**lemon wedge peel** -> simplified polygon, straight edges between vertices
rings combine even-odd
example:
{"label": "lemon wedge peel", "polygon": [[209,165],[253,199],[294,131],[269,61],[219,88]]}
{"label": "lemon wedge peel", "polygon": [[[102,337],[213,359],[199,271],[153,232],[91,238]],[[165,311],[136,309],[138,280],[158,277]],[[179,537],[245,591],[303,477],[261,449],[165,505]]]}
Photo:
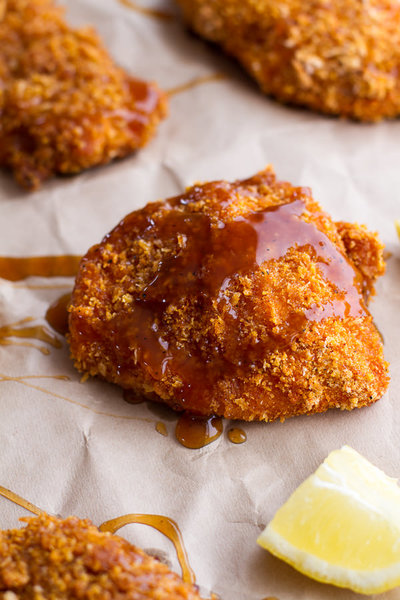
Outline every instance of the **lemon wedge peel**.
{"label": "lemon wedge peel", "polygon": [[260,545],[301,572],[321,582],[352,589],[357,592],[367,594],[383,593],[400,584],[400,490],[395,479],[389,477],[350,447],[346,446],[339,450],[332,452],[314,474],[302,483],[283,506],[279,509],[271,522],[257,540]]}

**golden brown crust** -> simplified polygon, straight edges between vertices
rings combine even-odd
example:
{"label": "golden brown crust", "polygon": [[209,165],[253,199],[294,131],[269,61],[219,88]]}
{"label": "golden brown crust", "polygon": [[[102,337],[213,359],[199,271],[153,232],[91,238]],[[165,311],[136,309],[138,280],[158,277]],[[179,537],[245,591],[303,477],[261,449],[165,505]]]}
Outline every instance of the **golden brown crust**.
{"label": "golden brown crust", "polygon": [[156,86],[133,78],[115,65],[92,28],[73,29],[67,26],[63,17],[63,9],[55,6],[51,0],[7,0],[0,26],[0,164],[12,170],[17,181],[29,190],[40,186],[41,182],[56,173],[69,174],[125,156],[147,143],[166,110],[166,98]]}
{"label": "golden brown crust", "polygon": [[72,517],[62,520],[46,515],[23,519],[28,525],[24,528],[0,532],[0,597],[4,600],[144,600],[201,600],[194,586],[185,583],[165,565],[156,560],[118,536],[100,532],[90,521]]}
{"label": "golden brown crust", "polygon": [[318,111],[368,121],[376,121],[386,117],[396,117],[400,112],[400,6],[397,0],[336,0],[332,3],[321,0],[177,0],[183,9],[185,19],[195,32],[209,40],[220,44],[224,50],[239,60],[249,73],[256,79],[263,91],[284,102],[306,106]]}
{"label": "golden brown crust", "polygon": [[[99,245],[92,247],[82,261],[73,294],[69,320],[71,352],[78,370],[96,375],[154,399],[154,395],[174,408],[247,420],[260,419],[270,421],[299,414],[325,411],[328,407],[351,408],[372,403],[383,395],[389,381],[381,341],[362,298],[362,291],[372,292],[374,279],[382,272],[382,246],[375,235],[357,227],[338,227],[313,199],[309,190],[276,180],[271,168],[249,179],[232,183],[214,182],[192,187],[183,196],[150,205],[127,216]],[[361,243],[346,253],[350,238]]]}
{"label": "golden brown crust", "polygon": [[366,226],[343,222],[337,222],[336,225],[338,232],[343,241],[347,254],[362,273],[364,281],[364,292],[367,296],[374,294],[373,285],[374,281],[385,272],[385,264],[383,256],[384,246],[377,235],[367,230]]}

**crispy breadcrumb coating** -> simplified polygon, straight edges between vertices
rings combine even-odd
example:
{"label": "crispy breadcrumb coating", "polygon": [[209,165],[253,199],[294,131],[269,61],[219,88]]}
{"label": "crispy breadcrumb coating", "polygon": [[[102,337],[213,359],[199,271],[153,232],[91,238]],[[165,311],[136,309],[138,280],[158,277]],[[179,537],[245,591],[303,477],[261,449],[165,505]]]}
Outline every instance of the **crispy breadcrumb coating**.
{"label": "crispy breadcrumb coating", "polygon": [[118,536],[101,532],[89,521],[71,517],[63,520],[47,515],[21,519],[27,523],[26,528],[0,531],[0,597],[4,600],[156,600],[201,600],[195,586],[184,583],[179,576],[170,571],[168,567]]}
{"label": "crispy breadcrumb coating", "polygon": [[9,0],[4,4],[0,4],[0,164],[12,170],[18,183],[30,190],[38,188],[43,181],[54,174],[69,174],[125,156],[147,143],[166,110],[166,98],[156,85],[135,79],[116,66],[93,29],[87,27],[74,30],[65,24],[62,8],[55,6],[51,0]]}
{"label": "crispy breadcrumb coating", "polygon": [[69,311],[71,353],[79,370],[105,379],[176,408],[206,415],[216,414],[236,419],[273,421],[295,415],[322,412],[331,407],[347,409],[370,404],[382,396],[388,384],[387,364],[384,360],[381,340],[364,302],[373,291],[373,282],[384,271],[383,248],[377,236],[359,225],[335,224],[313,199],[310,190],[278,181],[270,168],[247,180],[230,183],[220,181],[194,186],[181,196],[149,205],[128,215],[100,244],[91,248],[81,262]]}
{"label": "crispy breadcrumb coating", "polygon": [[205,38],[220,45],[229,54],[235,57],[256,80],[264,92],[283,102],[306,106],[317,111],[368,121],[377,121],[386,117],[395,117],[400,114],[400,3],[396,0],[336,0],[330,3],[323,0],[177,0],[183,9],[185,19],[192,29]]}

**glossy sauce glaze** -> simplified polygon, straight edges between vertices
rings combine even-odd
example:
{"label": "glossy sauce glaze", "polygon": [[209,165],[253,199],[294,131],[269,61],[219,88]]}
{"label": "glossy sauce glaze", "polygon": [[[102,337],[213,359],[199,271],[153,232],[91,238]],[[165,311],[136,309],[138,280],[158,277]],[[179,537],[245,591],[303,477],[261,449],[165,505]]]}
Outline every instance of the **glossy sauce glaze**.
{"label": "glossy sauce glaze", "polygon": [[0,256],[0,278],[12,281],[18,281],[32,276],[43,277],[73,277],[77,274],[81,257],[73,255],[62,255],[58,256],[24,257],[19,258]]}
{"label": "glossy sauce glaze", "polygon": [[141,524],[148,525],[159,531],[169,539],[174,544],[179,562],[182,570],[182,579],[187,583],[195,584],[195,578],[194,573],[190,566],[186,550],[184,546],[182,535],[176,522],[168,517],[160,515],[144,514],[128,514],[105,522],[99,526],[99,531],[114,533],[127,524]]}
{"label": "glossy sauce glaze", "polygon": [[[283,258],[292,247],[306,250],[323,276],[335,289],[334,298],[325,304],[304,309],[303,314],[293,313],[279,331],[269,333],[269,342],[263,341],[256,350],[261,358],[266,352],[289,346],[302,332],[308,321],[317,322],[329,317],[361,317],[367,314],[361,295],[361,278],[346,257],[330,239],[313,224],[301,218],[306,209],[302,191],[293,193],[293,201],[234,218],[230,221],[219,220],[204,213],[180,210],[188,200],[185,195],[163,204],[157,216],[132,213],[113,231],[135,228],[143,240],[159,239],[165,241],[179,240],[177,250],[166,254],[159,264],[157,272],[134,300],[128,312],[123,311],[108,323],[109,337],[117,339],[121,352],[119,362],[123,371],[125,362],[129,365],[130,348],[136,347],[135,361],[157,381],[170,374],[182,380],[181,389],[175,388],[174,393],[179,400],[181,409],[187,403],[191,411],[202,413],[202,396],[209,395],[222,373],[234,379],[241,367],[240,363],[234,365],[225,359],[223,350],[214,345],[209,351],[204,345],[179,346],[165,337],[160,326],[163,322],[166,309],[180,298],[195,298],[201,315],[202,305],[213,302],[218,310],[228,312],[233,330],[240,328],[240,322],[234,306],[225,292],[238,276],[250,275],[261,268],[266,269],[269,261]],[[247,348],[241,347],[239,352],[245,360]]]}
{"label": "glossy sauce glaze", "polygon": [[127,78],[124,85],[129,89],[130,103],[133,107],[132,111],[127,107],[112,110],[107,113],[107,116],[114,117],[119,117],[126,121],[126,126],[137,139],[138,146],[143,145],[143,139],[145,138],[147,128],[151,127],[154,120],[154,116],[160,105],[160,90],[153,84],[134,78]]}

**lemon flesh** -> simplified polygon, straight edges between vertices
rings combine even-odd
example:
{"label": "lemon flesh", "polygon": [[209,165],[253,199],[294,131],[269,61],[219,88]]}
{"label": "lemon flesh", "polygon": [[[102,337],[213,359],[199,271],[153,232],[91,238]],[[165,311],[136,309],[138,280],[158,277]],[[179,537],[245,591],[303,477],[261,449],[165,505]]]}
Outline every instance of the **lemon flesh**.
{"label": "lemon flesh", "polygon": [[380,593],[400,585],[400,489],[395,480],[387,476],[350,447],[345,447],[332,452],[314,474],[301,484],[277,513],[257,540],[259,544],[303,573],[320,581],[351,589],[357,592],[368,594]]}

